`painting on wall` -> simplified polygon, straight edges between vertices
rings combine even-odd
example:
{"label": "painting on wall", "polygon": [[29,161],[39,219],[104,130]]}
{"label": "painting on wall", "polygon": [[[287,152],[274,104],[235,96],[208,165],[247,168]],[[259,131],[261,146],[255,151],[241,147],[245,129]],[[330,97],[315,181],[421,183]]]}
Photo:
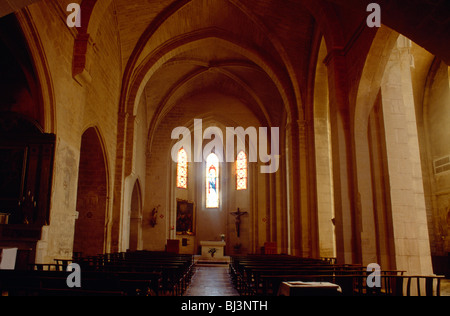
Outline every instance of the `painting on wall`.
{"label": "painting on wall", "polygon": [[177,235],[194,235],[195,233],[194,229],[195,225],[195,204],[192,202],[177,199],[177,210],[176,231]]}

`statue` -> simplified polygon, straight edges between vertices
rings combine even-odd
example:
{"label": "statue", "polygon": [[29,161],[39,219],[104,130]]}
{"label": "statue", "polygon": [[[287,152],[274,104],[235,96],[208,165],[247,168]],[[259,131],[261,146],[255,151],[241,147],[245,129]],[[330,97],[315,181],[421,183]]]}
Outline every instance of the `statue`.
{"label": "statue", "polygon": [[150,217],[150,224],[153,229],[156,226],[157,222],[157,216],[158,210],[160,206],[158,205],[157,207],[152,210]]}
{"label": "statue", "polygon": [[237,212],[235,212],[229,213],[234,216],[235,216],[236,219],[235,220],[236,230],[238,238],[240,237],[240,232],[241,216],[246,215],[249,213],[247,212],[241,212],[239,208],[238,208]]}

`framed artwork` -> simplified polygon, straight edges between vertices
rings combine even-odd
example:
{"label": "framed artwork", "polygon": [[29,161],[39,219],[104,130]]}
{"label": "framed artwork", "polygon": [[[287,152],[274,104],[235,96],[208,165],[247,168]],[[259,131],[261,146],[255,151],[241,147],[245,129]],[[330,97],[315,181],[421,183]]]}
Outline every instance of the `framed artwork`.
{"label": "framed artwork", "polygon": [[176,227],[176,231],[177,235],[195,235],[194,227],[195,229],[195,205],[193,202],[177,199],[177,212]]}

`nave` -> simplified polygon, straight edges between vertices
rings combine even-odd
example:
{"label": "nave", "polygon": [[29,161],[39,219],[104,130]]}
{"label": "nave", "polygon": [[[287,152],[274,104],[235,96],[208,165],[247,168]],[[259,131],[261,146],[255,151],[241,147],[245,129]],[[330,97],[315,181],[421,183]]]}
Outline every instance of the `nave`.
{"label": "nave", "polygon": [[222,264],[218,265],[210,264],[206,264],[202,265],[197,265],[194,269],[194,274],[191,282],[184,296],[239,296],[238,292],[233,285],[229,272],[228,266]]}
{"label": "nave", "polygon": [[[419,278],[410,276],[450,275],[450,74],[449,7],[444,0],[380,1],[383,26],[375,28],[366,25],[368,13],[360,0],[306,0],[282,1],[234,0],[82,0],[82,28],[67,25],[67,4],[59,0],[21,1],[12,9],[9,0],[0,0],[0,201],[0,252],[17,251],[18,272],[2,271],[4,292],[10,295],[46,295],[55,290],[55,295],[184,295],[196,269],[191,256],[219,257],[224,247],[226,256],[235,256],[230,271],[236,290],[242,295],[276,295],[279,282],[307,279],[305,258],[335,257],[338,264],[318,262],[312,268],[314,275],[334,283],[339,266],[357,264],[354,275],[342,277],[344,295],[354,295],[353,281],[364,286],[366,266],[375,262],[385,270],[407,271],[384,277],[404,283],[404,292],[388,287],[393,293],[407,295]],[[266,253],[269,242],[275,252],[297,256],[297,266],[281,277],[277,267],[285,265],[287,257],[261,261],[249,254]],[[81,266],[82,289],[67,289],[65,265],[72,259]],[[246,262],[270,269],[259,282],[254,278],[259,273],[237,257],[247,255]],[[164,254],[168,240],[179,243],[179,255]],[[143,258],[127,258],[138,249]],[[71,255],[83,251],[83,262]],[[222,246],[202,247],[220,240]],[[355,292],[365,296],[365,286]],[[427,285],[438,286],[436,278]]]}

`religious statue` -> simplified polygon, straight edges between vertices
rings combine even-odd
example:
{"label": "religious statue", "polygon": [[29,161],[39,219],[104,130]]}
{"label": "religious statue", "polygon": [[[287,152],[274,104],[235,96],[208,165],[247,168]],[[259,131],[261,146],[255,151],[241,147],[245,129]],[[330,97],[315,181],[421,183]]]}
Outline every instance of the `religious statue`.
{"label": "religious statue", "polygon": [[240,230],[241,220],[241,216],[246,215],[249,213],[247,212],[241,212],[239,208],[238,208],[237,212],[235,212],[229,213],[234,216],[235,216],[235,220],[236,230],[238,238],[240,237]]}
{"label": "religious statue", "polygon": [[150,217],[150,225],[153,227],[155,227],[157,223],[157,216],[158,210],[160,206],[158,205],[157,207],[152,210]]}

